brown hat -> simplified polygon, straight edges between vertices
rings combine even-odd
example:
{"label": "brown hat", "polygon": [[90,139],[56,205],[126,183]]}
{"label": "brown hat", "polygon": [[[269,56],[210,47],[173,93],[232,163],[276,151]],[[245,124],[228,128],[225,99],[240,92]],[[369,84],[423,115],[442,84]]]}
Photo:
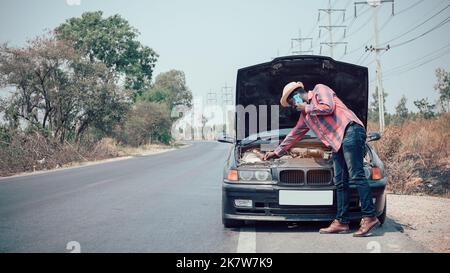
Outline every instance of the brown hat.
{"label": "brown hat", "polygon": [[287,100],[291,93],[296,89],[300,87],[304,89],[304,86],[302,82],[289,82],[284,88],[282,94],[282,96],[280,100],[280,104],[284,107],[289,107],[290,105],[288,101]]}

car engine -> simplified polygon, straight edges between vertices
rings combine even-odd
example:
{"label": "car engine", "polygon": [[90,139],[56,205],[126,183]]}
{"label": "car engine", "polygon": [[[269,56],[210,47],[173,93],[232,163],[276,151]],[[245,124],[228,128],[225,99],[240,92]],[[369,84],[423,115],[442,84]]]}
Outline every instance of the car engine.
{"label": "car engine", "polygon": [[[301,158],[307,158],[328,160],[331,159],[331,150],[319,147],[315,148],[298,147],[294,147],[289,150],[287,154],[275,160],[275,161],[284,161],[292,159]],[[257,148],[253,148],[245,150],[239,160],[240,164],[263,164],[267,162],[263,160],[265,152],[262,152],[260,148],[256,147]]]}

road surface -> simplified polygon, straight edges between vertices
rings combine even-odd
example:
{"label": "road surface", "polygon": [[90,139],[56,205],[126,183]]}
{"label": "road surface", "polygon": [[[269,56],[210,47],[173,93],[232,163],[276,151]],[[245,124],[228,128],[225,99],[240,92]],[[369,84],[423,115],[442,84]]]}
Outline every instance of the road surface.
{"label": "road surface", "polygon": [[70,252],[67,248],[84,252],[422,252],[426,250],[401,232],[401,226],[389,219],[375,237],[363,238],[353,238],[351,234],[339,235],[320,235],[317,230],[328,223],[301,223],[297,225],[284,223],[251,224],[239,229],[224,229],[221,222],[221,178],[227,145],[213,142],[194,143],[189,147],[161,154],[138,157],[78,168],[61,170],[33,175],[0,179],[0,252]]}

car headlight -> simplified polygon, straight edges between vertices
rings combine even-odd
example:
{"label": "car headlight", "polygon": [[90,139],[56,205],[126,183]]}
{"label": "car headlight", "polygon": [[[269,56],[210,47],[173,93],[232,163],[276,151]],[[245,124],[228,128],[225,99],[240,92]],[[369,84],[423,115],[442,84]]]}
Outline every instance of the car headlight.
{"label": "car headlight", "polygon": [[249,181],[253,178],[254,174],[253,175],[253,171],[238,171],[240,180]]}
{"label": "car headlight", "polygon": [[272,179],[271,174],[269,170],[239,170],[238,172],[239,178],[240,180],[247,181],[271,181]]}
{"label": "car headlight", "polygon": [[255,171],[255,178],[259,181],[267,181],[270,175],[270,172],[268,171]]}

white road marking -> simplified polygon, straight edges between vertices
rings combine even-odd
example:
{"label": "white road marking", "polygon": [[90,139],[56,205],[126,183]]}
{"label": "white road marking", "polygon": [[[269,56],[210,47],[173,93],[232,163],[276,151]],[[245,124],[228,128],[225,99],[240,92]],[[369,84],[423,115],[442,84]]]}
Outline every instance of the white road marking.
{"label": "white road marking", "polygon": [[236,253],[256,253],[256,236],[255,227],[242,227],[244,228],[240,228],[239,236],[238,240],[237,249]]}

